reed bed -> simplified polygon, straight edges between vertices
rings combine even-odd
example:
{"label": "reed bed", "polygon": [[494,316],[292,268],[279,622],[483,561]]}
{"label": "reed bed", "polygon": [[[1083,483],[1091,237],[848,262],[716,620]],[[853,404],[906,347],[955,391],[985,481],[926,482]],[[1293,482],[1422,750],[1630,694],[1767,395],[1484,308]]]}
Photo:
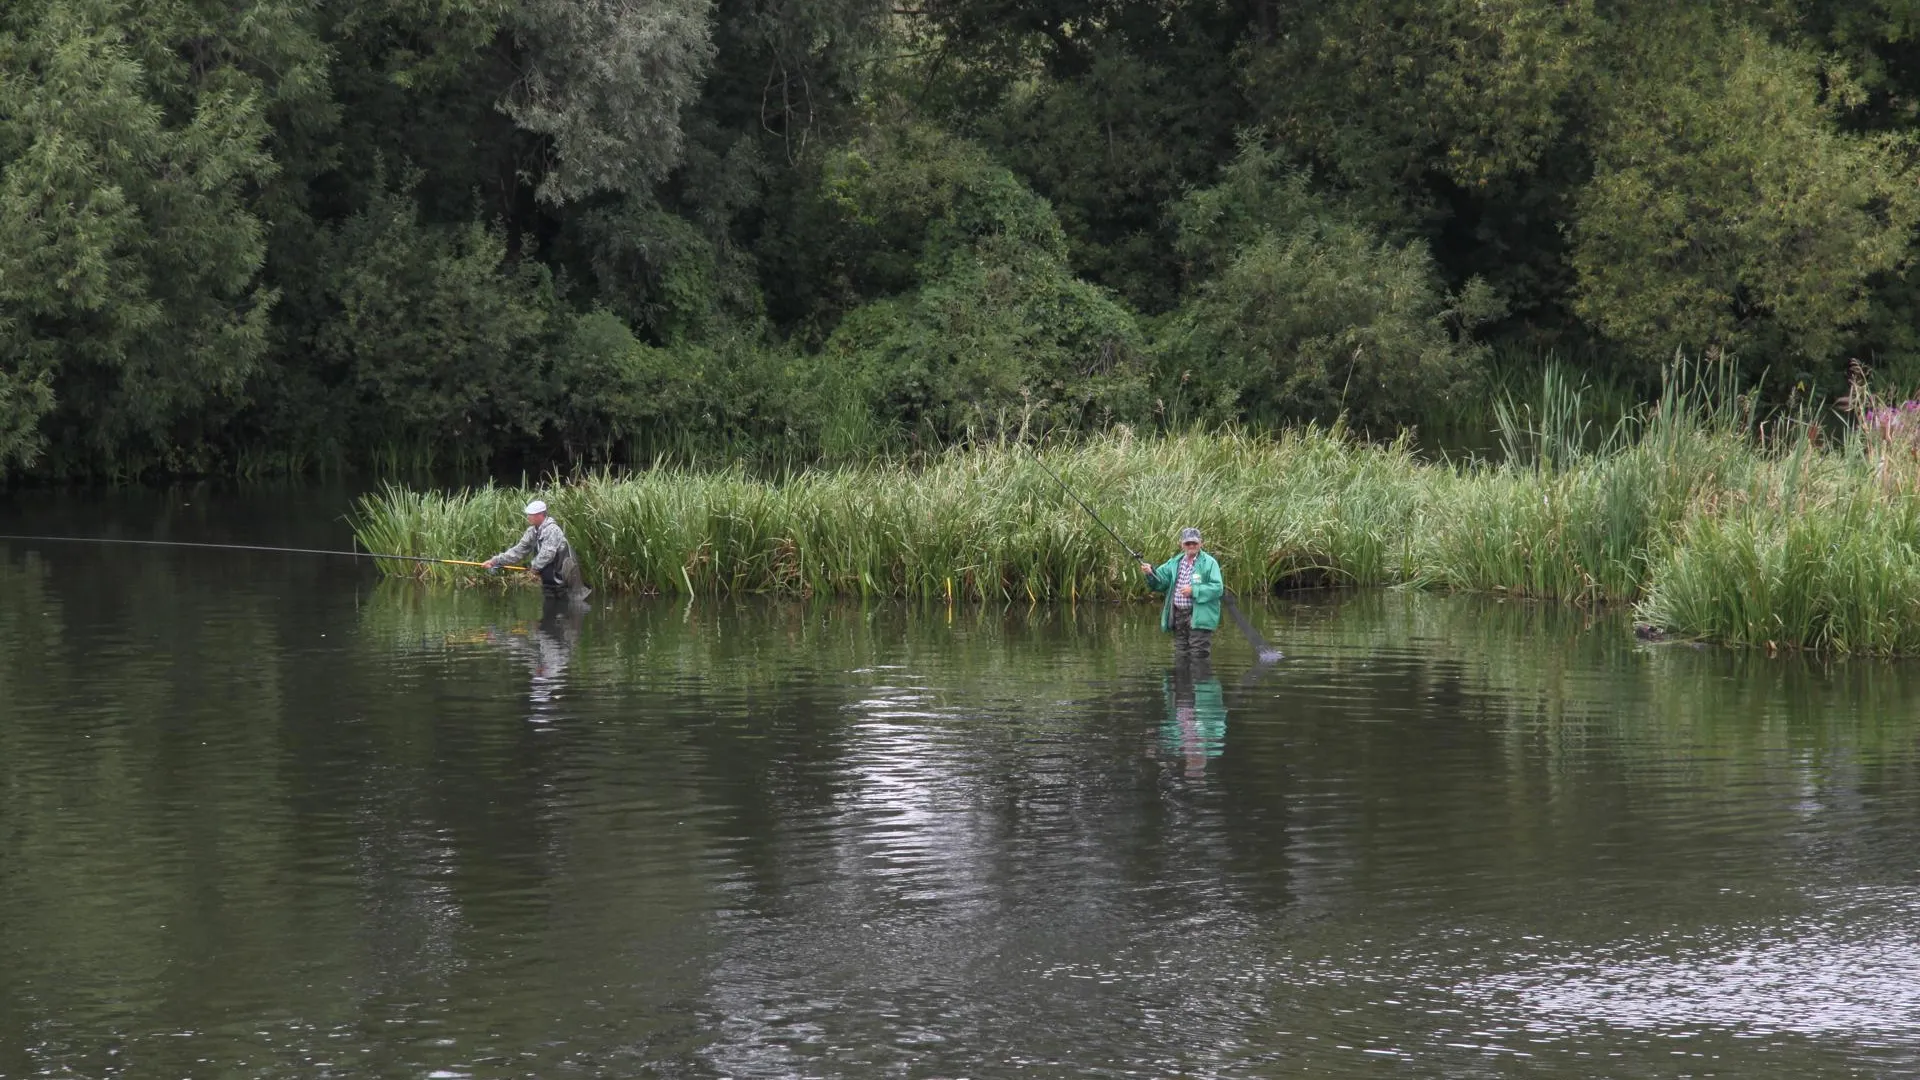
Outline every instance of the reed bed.
{"label": "reed bed", "polygon": [[[1569,438],[1565,416],[1509,414],[1506,460],[1438,462],[1418,458],[1406,443],[1367,444],[1338,429],[1310,428],[1271,437],[1232,433],[1142,439],[1123,432],[1037,453],[1127,540],[1157,560],[1169,554],[1181,525],[1201,526],[1233,589],[1247,594],[1292,586],[1394,586],[1493,593],[1590,605],[1634,603],[1637,617],[1676,636],[1753,646],[1886,654],[1920,651],[1920,453],[1862,430],[1822,449],[1809,428],[1769,439],[1733,411],[1675,393],[1609,432]],[[443,494],[390,488],[360,503],[355,530],[367,549],[412,555],[479,557],[505,546],[517,532],[521,504],[538,494],[554,507],[599,588],[636,593],[838,595],[993,601],[1106,600],[1143,595],[1133,563],[1034,463],[1034,449],[1010,445],[954,451],[918,467],[875,463],[764,479],[743,472],[658,468],[625,476],[593,475],[530,489],[490,486]],[[445,570],[393,563],[387,572],[440,577]]]}

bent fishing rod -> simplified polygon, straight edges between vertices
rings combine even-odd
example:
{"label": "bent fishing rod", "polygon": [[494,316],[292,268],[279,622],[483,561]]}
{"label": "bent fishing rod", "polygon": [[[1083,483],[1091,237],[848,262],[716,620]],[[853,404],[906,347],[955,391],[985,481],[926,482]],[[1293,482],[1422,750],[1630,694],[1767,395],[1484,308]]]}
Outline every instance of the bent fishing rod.
{"label": "bent fishing rod", "polygon": [[[1282,651],[1271,646],[1241,611],[1233,594],[1222,585],[1222,597],[1226,610],[1255,649],[1260,663],[1267,663],[1281,659],[1283,655]],[[1036,452],[1031,455],[1035,463],[1104,531],[1138,563],[1149,562],[1141,553],[1130,546],[1110,527],[1056,474],[1048,468]]]}
{"label": "bent fishing rod", "polygon": [[[239,544],[67,536],[0,535],[0,541],[40,543],[116,544],[121,545],[315,555],[358,558],[385,559],[422,563],[487,568],[487,564],[482,562],[382,553]],[[513,565],[492,568],[508,570],[529,570],[529,567]]]}
{"label": "bent fishing rod", "polygon": [[1146,562],[1145,556],[1130,546],[1094,512],[1090,506],[1078,497],[1064,481],[1044,464],[1036,452],[1033,456],[1034,461],[1083,511],[1125,551],[1138,562]]}

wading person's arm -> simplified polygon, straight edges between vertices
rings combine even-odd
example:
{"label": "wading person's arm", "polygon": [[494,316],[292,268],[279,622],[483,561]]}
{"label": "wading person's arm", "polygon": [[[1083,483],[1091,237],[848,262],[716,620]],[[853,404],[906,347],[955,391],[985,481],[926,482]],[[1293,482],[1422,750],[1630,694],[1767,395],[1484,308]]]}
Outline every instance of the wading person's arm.
{"label": "wading person's arm", "polygon": [[1164,592],[1170,587],[1172,579],[1171,575],[1165,573],[1165,567],[1157,571],[1150,563],[1142,561],[1139,566],[1149,585],[1154,591]]}
{"label": "wading person's arm", "polygon": [[538,527],[530,526],[525,531],[519,541],[512,547],[486,561],[486,566],[490,569],[505,564],[516,563],[534,550],[537,542]]}

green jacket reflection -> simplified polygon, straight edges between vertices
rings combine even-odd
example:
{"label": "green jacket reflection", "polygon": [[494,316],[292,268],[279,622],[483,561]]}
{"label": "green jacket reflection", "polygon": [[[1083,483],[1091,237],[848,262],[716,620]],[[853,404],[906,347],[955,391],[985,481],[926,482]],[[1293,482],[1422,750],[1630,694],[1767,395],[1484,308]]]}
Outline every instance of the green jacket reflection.
{"label": "green jacket reflection", "polygon": [[[1191,583],[1193,590],[1193,629],[1213,630],[1218,627],[1221,614],[1221,600],[1224,590],[1219,564],[1209,552],[1202,550],[1196,554]],[[1171,631],[1173,606],[1172,586],[1177,577],[1181,554],[1176,554],[1158,567],[1147,579],[1151,588],[1167,594],[1163,607],[1161,629]]]}
{"label": "green jacket reflection", "polygon": [[1222,684],[1217,677],[1210,676],[1197,680],[1182,675],[1162,680],[1168,715],[1161,728],[1162,745],[1170,753],[1203,758],[1219,757],[1223,751],[1227,725],[1227,717]]}

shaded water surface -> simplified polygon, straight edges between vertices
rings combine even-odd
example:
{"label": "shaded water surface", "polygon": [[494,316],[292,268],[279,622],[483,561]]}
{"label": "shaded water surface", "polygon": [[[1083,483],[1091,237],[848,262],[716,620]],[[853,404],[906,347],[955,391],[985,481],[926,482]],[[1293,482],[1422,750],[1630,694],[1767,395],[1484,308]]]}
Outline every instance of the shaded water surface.
{"label": "shaded water surface", "polygon": [[[1212,672],[1177,676],[1148,606],[983,610],[632,600],[544,618],[537,599],[376,585],[367,566],[309,558],[0,544],[0,1076],[712,1077],[1285,1076],[1913,1076],[1920,1068],[1920,771],[1915,770],[1920,667],[1760,658],[1633,642],[1620,622],[1547,608],[1389,594],[1274,602],[1257,615],[1289,659],[1262,673],[1225,633]],[[193,505],[178,495],[7,512],[7,528],[342,546],[337,505],[296,498]]]}

